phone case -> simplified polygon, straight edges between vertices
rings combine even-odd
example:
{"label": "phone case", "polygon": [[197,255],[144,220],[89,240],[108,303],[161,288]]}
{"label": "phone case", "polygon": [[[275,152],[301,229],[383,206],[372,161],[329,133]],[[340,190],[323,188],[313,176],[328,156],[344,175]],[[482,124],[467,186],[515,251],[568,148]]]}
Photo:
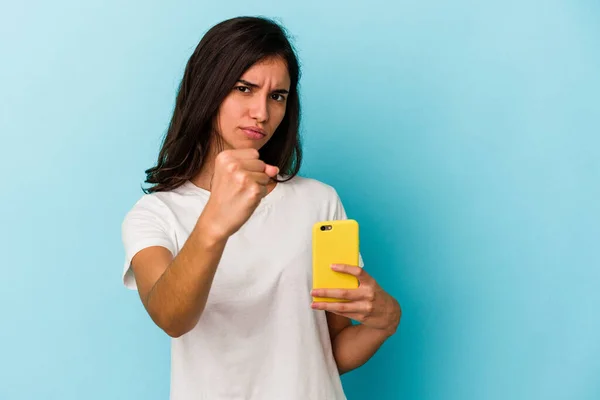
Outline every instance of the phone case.
{"label": "phone case", "polygon": [[[334,271],[330,268],[332,264],[338,264],[359,265],[359,226],[356,220],[347,219],[347,220],[324,221],[314,224],[312,234],[313,262],[313,289],[322,288],[336,289],[341,288],[352,289],[356,289],[359,283],[357,278],[348,274]],[[339,302],[345,300],[316,297],[313,297],[313,301],[328,302]],[[331,228],[324,230],[321,229],[328,226]]]}

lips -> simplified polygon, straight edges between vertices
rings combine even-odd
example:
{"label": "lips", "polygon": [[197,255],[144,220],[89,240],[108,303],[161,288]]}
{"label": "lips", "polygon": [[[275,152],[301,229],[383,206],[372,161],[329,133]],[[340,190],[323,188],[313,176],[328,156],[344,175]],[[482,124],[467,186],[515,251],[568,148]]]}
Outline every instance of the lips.
{"label": "lips", "polygon": [[242,127],[241,129],[248,138],[255,140],[261,139],[265,137],[266,135],[265,131],[263,129],[256,127]]}

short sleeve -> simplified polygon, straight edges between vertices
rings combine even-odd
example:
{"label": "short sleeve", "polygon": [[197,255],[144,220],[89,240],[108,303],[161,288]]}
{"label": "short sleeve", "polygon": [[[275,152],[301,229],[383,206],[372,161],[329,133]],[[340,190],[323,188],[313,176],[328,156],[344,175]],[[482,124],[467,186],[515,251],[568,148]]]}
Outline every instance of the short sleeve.
{"label": "short sleeve", "polygon": [[[335,199],[332,220],[343,220],[348,219],[346,212],[340,197],[336,191],[334,190]],[[359,251],[359,267],[364,268],[364,262],[361,254]]]}
{"label": "short sleeve", "polygon": [[122,239],[125,255],[124,267],[122,273],[122,277],[123,283],[128,289],[137,290],[137,287],[131,266],[131,261],[136,254],[143,249],[148,247],[157,246],[165,247],[174,255],[176,251],[174,241],[170,233],[171,230],[168,223],[168,209],[161,201],[151,195],[146,195],[140,199],[128,213],[124,219],[122,226]]}

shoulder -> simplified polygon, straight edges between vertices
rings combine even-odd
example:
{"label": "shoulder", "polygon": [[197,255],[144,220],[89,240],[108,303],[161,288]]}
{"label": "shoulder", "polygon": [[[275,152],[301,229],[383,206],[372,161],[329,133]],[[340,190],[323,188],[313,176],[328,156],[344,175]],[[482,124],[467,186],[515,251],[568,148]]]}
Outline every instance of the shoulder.
{"label": "shoulder", "polygon": [[163,191],[143,194],[140,198],[138,198],[127,213],[126,218],[139,214],[152,215],[158,218],[166,219],[175,212],[179,205],[187,206],[190,201],[197,200],[199,188],[195,191],[192,189],[192,185],[187,182],[185,184],[175,189],[168,191]]}
{"label": "shoulder", "polygon": [[122,225],[123,230],[130,228],[142,226],[150,224],[156,226],[167,226],[171,218],[171,211],[169,205],[169,197],[168,193],[151,193],[149,194],[144,194],[136,200],[126,213],[123,220]]}
{"label": "shoulder", "polygon": [[287,186],[298,194],[308,196],[312,199],[316,199],[330,201],[337,201],[338,197],[338,194],[334,187],[326,183],[313,178],[298,176],[297,176],[286,182]]}
{"label": "shoulder", "polygon": [[148,194],[144,194],[134,202],[127,215],[135,214],[137,212],[143,212],[143,211],[156,213],[159,214],[165,211],[167,207],[164,194],[162,193],[152,193]]}
{"label": "shoulder", "polygon": [[313,178],[297,176],[286,182],[286,195],[291,200],[291,204],[298,209],[303,208],[307,210],[312,210],[319,215],[318,219],[323,220],[331,220],[344,218],[345,214],[341,200],[336,189],[331,185]]}

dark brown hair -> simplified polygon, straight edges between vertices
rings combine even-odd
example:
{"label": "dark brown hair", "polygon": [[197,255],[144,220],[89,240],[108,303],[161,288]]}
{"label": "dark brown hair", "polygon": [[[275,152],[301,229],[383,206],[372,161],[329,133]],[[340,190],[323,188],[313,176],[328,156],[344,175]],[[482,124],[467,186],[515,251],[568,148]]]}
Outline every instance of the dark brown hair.
{"label": "dark brown hair", "polygon": [[261,160],[269,164],[278,166],[287,181],[299,173],[302,156],[299,132],[300,116],[300,106],[298,88],[300,69],[298,59],[283,27],[269,19],[261,17],[238,17],[221,22],[210,29],[202,38],[188,62],[178,91],[174,112],[160,150],[156,166],[146,170],[146,183],[154,185],[143,191],[147,193],[172,190],[197,174],[203,166],[210,151],[211,139],[215,133],[213,127],[220,105],[246,70],[256,63],[270,57],[279,56],[286,62],[291,82],[284,118],[269,141],[259,151]]}

